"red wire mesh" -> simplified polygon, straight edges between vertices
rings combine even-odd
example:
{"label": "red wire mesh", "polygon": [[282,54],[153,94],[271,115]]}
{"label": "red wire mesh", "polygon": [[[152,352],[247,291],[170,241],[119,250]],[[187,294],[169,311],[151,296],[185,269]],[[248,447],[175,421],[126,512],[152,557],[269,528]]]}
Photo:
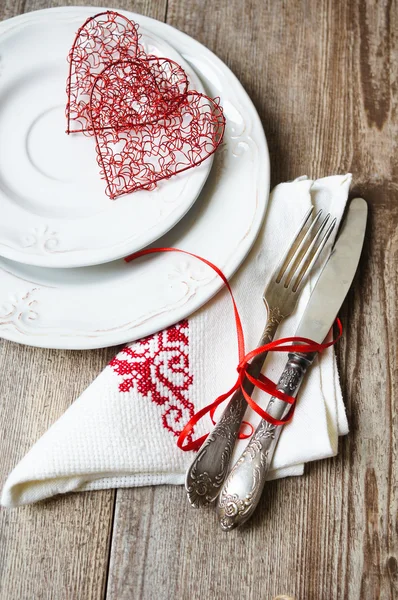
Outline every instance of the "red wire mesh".
{"label": "red wire mesh", "polygon": [[148,56],[138,47],[138,26],[118,13],[107,11],[88,19],[78,31],[69,56],[70,68],[67,86],[68,101],[66,109],[67,119],[67,133],[82,132],[95,136],[97,157],[101,175],[106,181],[106,194],[112,198],[141,189],[153,189],[157,182],[198,165],[215,152],[222,139],[225,127],[225,119],[218,99],[212,99],[195,91],[188,91],[188,78],[182,67],[170,59]]}
{"label": "red wire mesh", "polygon": [[95,80],[91,95],[90,102],[91,119],[97,131],[101,129],[124,129],[146,124],[156,123],[175,108],[185,97],[188,87],[188,81],[185,71],[176,63],[168,59],[152,57],[143,60],[137,59],[133,61],[119,61],[107,66]]}
{"label": "red wire mesh", "polygon": [[97,129],[93,121],[96,140],[97,158],[101,173],[107,184],[106,193],[111,198],[140,189],[154,189],[159,181],[198,165],[215,152],[222,138],[224,129],[224,120],[221,108],[217,102],[196,92],[188,92],[175,110],[156,123],[148,124],[132,129]]}
{"label": "red wire mesh", "polygon": [[87,19],[77,32],[73,45],[67,58],[70,64],[67,85],[68,102],[66,107],[67,125],[67,133],[76,132],[83,132],[89,130],[91,122],[87,110],[90,95],[96,76],[110,63],[123,59],[133,59],[137,57],[138,51],[138,25],[124,16],[112,11],[106,11]]}

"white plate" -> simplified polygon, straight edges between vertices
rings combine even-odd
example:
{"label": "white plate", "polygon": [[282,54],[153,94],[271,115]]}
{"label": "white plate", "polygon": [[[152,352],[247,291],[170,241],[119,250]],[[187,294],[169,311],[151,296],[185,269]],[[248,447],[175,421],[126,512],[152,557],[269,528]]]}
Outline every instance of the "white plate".
{"label": "white plate", "polygon": [[[206,160],[202,165],[162,182],[152,191],[140,191],[111,200],[105,194],[106,183],[100,177],[96,156],[94,139],[80,134],[66,135],[65,93],[68,64],[66,58],[77,30],[87,14],[94,15],[93,9],[80,13],[64,9],[57,13],[61,18],[55,18],[55,13],[34,13],[3,23],[1,27],[0,53],[1,59],[0,126],[0,254],[11,259],[38,266],[57,267],[85,266],[115,260],[148,245],[171,229],[191,207],[198,196],[210,171],[213,157]],[[170,45],[156,35],[141,28],[143,46],[148,53],[170,58],[182,65],[190,79],[190,87],[203,92],[203,86],[193,70]]]}
{"label": "white plate", "polygon": [[[210,269],[194,259],[178,253],[168,253],[149,256],[128,264],[122,260],[97,266],[77,269],[47,269],[28,266],[5,259],[0,260],[0,335],[11,340],[36,346],[60,348],[95,348],[132,341],[168,326],[186,317],[205,303],[221,288],[222,282]],[[156,246],[174,246],[195,253],[212,261],[230,278],[249,251],[259,231],[266,208],[269,191],[269,157],[266,141],[259,117],[251,101],[236,77],[214,54],[193,39],[165,24],[139,15],[123,12],[155,34],[170,40],[181,55],[197,71],[211,96],[220,96],[227,120],[224,142],[216,154],[213,168],[198,200],[189,212]],[[100,9],[82,7],[43,10],[18,17],[0,24],[0,32],[34,20],[50,23],[66,21],[76,25]]]}

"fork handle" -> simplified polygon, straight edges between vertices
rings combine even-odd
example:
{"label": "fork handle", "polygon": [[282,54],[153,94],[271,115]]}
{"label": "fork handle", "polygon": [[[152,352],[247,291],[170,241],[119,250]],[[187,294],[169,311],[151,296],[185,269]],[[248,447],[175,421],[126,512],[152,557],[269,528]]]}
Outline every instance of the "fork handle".
{"label": "fork handle", "polygon": [[[231,457],[247,405],[246,401],[241,390],[239,388],[231,398],[221,417],[199,451],[187,472],[185,486],[189,502],[195,508],[213,502],[217,497],[221,487],[227,475]],[[269,310],[266,326],[261,337],[258,347],[272,341],[278,326],[283,317],[277,309]],[[260,373],[268,352],[264,352],[254,358],[248,369],[251,375],[256,379]],[[246,378],[243,384],[246,393],[250,395],[255,386]]]}
{"label": "fork handle", "polygon": [[[253,513],[260,499],[265,484],[266,478],[279,437],[282,427],[274,425],[262,419],[246,448],[231,471],[221,491],[218,507],[218,512],[221,528],[225,531],[231,530],[247,521]],[[306,372],[316,354],[290,353],[284,370],[278,382],[277,389],[295,397]],[[266,410],[270,415],[279,420],[283,418],[290,409],[290,405],[272,396]]]}

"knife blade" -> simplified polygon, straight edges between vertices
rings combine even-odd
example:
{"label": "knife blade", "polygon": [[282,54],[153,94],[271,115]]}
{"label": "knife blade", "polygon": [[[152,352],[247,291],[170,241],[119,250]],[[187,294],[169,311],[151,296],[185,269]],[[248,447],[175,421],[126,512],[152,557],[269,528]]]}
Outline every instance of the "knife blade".
{"label": "knife blade", "polygon": [[[356,198],[350,203],[346,217],[335,245],[316,283],[295,334],[296,337],[304,337],[320,343],[325,339],[349,290],[357,268],[365,235],[367,216],[367,205],[364,199]],[[261,420],[249,443],[228,476],[221,490],[219,497],[217,510],[221,527],[224,531],[229,531],[247,521],[253,513],[260,499],[267,475],[282,427]],[[286,365],[278,382],[277,388],[291,396],[296,396],[305,374],[315,357],[316,353],[294,353],[289,353]],[[290,405],[272,396],[266,410],[275,419],[281,420],[290,409]]]}

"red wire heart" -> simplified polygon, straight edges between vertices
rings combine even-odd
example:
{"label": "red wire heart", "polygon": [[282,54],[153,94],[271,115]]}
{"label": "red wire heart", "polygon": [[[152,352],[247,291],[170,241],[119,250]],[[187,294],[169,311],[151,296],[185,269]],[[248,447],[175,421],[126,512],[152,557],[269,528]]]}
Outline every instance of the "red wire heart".
{"label": "red wire heart", "polygon": [[67,132],[84,132],[95,137],[98,163],[101,169],[101,176],[107,181],[106,193],[112,198],[141,189],[153,189],[157,182],[198,165],[215,152],[222,139],[225,127],[225,120],[218,98],[214,100],[194,91],[188,92],[188,80],[185,72],[178,64],[168,59],[146,56],[138,44],[138,26],[125,17],[113,11],[106,11],[88,19],[78,31],[69,55],[70,66],[67,87],[68,101],[66,109],[68,123]]}
{"label": "red wire heart", "polygon": [[[96,141],[97,158],[101,171],[101,175],[107,182],[106,194],[113,199],[123,194],[133,192],[139,189],[153,189],[158,181],[165,179],[198,165],[215,152],[222,139],[225,126],[225,119],[218,101],[197,92],[191,91],[179,96],[172,96],[172,102],[168,103],[169,112],[155,122],[138,125],[131,129],[128,116],[129,103],[122,107],[112,102],[113,90],[108,85],[108,80],[123,80],[123,85],[133,92],[136,87],[134,79],[134,68],[130,73],[132,78],[130,82],[125,69],[123,78],[118,71],[125,68],[124,63],[110,65],[97,77],[93,87],[90,104],[92,108],[92,126]],[[109,123],[118,125],[111,129],[103,127]],[[106,107],[106,115],[101,114],[101,106]],[[126,92],[126,98],[130,99],[130,95]],[[120,113],[123,117],[120,121]]]}
{"label": "red wire heart", "polygon": [[124,59],[135,59],[139,53],[137,25],[119,13],[112,11],[106,11],[87,19],[77,32],[74,42],[68,56],[69,64],[69,74],[67,82],[67,92],[68,100],[66,108],[67,126],[67,133],[76,132],[90,132],[91,122],[88,112],[88,104],[91,92],[96,76],[110,63]]}
{"label": "red wire heart", "polygon": [[119,130],[157,122],[171,112],[181,103],[187,91],[188,81],[185,71],[175,62],[166,58],[149,57],[145,59],[138,59],[131,61],[120,61],[107,66],[96,80],[91,94],[90,103],[91,119],[97,131],[105,129]]}

